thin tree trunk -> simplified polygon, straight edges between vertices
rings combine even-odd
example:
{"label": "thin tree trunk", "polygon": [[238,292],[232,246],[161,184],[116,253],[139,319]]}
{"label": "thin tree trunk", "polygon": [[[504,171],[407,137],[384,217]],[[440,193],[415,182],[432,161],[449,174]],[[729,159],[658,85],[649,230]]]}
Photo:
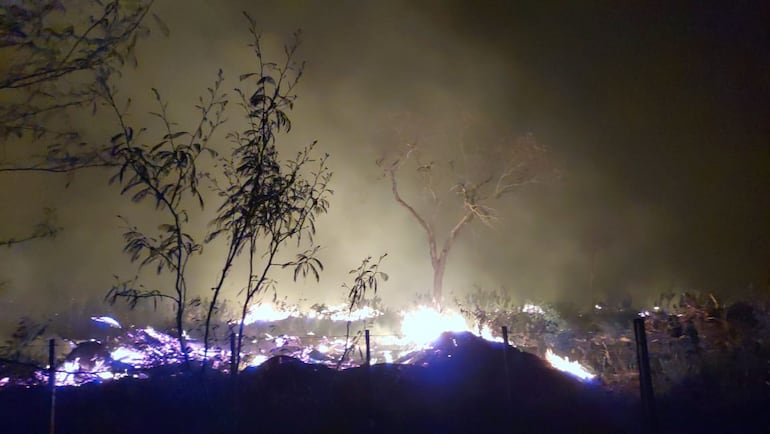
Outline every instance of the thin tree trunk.
{"label": "thin tree trunk", "polygon": [[240,369],[241,355],[243,340],[245,324],[245,317],[248,312],[248,305],[246,302],[243,307],[243,312],[241,316],[242,319],[239,323],[238,333],[236,346],[235,367],[236,372],[239,372]]}
{"label": "thin tree trunk", "polygon": [[446,256],[444,255],[441,257],[432,259],[433,271],[433,302],[436,308],[440,311],[443,301],[443,280],[446,263]]}
{"label": "thin tree trunk", "polygon": [[180,345],[180,349],[183,355],[184,361],[185,370],[190,371],[190,364],[189,355],[187,349],[186,340],[184,334],[183,321],[183,317],[184,313],[182,305],[177,306],[176,323],[178,333],[177,337]]}

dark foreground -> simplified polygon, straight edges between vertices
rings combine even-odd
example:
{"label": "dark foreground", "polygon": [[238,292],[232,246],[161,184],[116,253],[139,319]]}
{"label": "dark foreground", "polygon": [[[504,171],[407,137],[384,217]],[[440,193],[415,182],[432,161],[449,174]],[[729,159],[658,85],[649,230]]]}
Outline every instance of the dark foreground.
{"label": "dark foreground", "polygon": [[[423,352],[415,365],[381,365],[337,371],[284,357],[273,358],[258,368],[244,372],[235,381],[222,373],[208,372],[204,381],[199,375],[155,377],[149,380],[128,380],[56,389],[56,434],[235,433],[626,433],[641,432],[637,399],[606,391],[600,384],[582,384],[545,365],[539,358],[509,347],[507,353],[507,380],[502,347],[465,334],[445,334],[436,349]],[[708,433],[770,433],[770,418],[762,395],[749,396],[736,403],[719,401],[719,397],[695,395],[683,389],[676,397],[658,400],[663,432]],[[48,433],[50,395],[44,388],[1,390],[0,394],[0,433]]]}

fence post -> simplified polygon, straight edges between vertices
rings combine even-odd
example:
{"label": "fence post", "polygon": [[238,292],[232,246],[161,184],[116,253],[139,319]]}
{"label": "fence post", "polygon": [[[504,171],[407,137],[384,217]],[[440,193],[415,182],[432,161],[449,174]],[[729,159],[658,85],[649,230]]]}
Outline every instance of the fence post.
{"label": "fence post", "polygon": [[369,329],[365,329],[365,334],[366,354],[366,366],[370,366],[371,357],[370,346],[370,331]]}
{"label": "fence post", "polygon": [[652,384],[645,328],[645,318],[636,318],[634,321],[634,327],[636,342],[636,349],[640,383],[640,387],[643,415],[642,427],[644,433],[653,434],[659,432],[655,409],[653,388]]}
{"label": "fence post", "polygon": [[237,360],[236,349],[236,336],[234,332],[230,332],[230,348],[231,352],[230,363],[230,373],[233,378],[237,376],[238,372]]}
{"label": "fence post", "polygon": [[509,409],[512,405],[512,399],[510,379],[508,359],[508,330],[507,326],[502,326],[503,344],[503,351],[504,373],[506,396],[507,402]]}
{"label": "fence post", "polygon": [[55,434],[55,396],[56,386],[55,382],[56,378],[55,353],[55,339],[51,338],[49,341],[49,362],[48,383],[50,390],[50,411],[49,430],[49,434]]}

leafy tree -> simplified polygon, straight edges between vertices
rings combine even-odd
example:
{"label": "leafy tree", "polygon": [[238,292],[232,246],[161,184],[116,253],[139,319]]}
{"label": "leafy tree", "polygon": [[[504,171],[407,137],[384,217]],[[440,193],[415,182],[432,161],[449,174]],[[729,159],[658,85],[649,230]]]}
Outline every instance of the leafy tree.
{"label": "leafy tree", "polygon": [[[304,65],[295,61],[295,54],[299,44],[299,34],[295,35],[295,42],[285,48],[285,61],[280,65],[265,60],[254,20],[246,14],[254,40],[251,45],[257,60],[256,72],[241,75],[240,79],[252,81],[256,88],[251,95],[236,89],[248,121],[248,128],[242,132],[234,132],[228,135],[234,146],[230,156],[221,160],[227,185],[218,190],[224,200],[213,223],[216,229],[208,236],[208,242],[224,234],[228,239],[228,251],[210,303],[204,340],[207,354],[211,327],[210,320],[216,308],[222,286],[235,258],[246,248],[248,256],[248,269],[247,280],[242,290],[244,297],[239,320],[236,354],[241,353],[245,318],[256,296],[275,284],[271,276],[275,268],[294,268],[294,279],[312,274],[318,281],[323,265],[316,256],[318,249],[313,240],[316,216],[327,211],[330,191],[328,184],[332,174],[327,165],[328,155],[314,157],[315,142],[298,152],[292,159],[281,160],[276,137],[291,130],[291,123],[286,112],[292,108],[296,97],[294,90],[302,75]],[[293,259],[285,259],[284,252],[289,241],[295,242],[300,251]]]}
{"label": "leafy tree", "polygon": [[[90,0],[63,2],[56,0],[19,0],[0,4],[0,109],[0,174],[11,172],[70,173],[80,168],[111,165],[109,145],[86,143],[79,130],[62,120],[87,107],[96,107],[99,96],[97,77],[105,81],[116,75],[127,61],[135,63],[134,49],[138,40],[150,32],[144,22],[153,1],[137,0],[129,2]],[[61,228],[55,225],[55,210],[45,209],[42,221],[24,234],[9,234],[0,239],[0,245],[10,245],[45,237],[53,237]],[[160,19],[153,15],[165,34],[167,29]]]}
{"label": "leafy tree", "polygon": [[161,120],[164,131],[162,137],[155,142],[147,143],[142,140],[144,128],[134,128],[128,124],[126,117],[116,98],[116,90],[102,80],[102,94],[109,107],[114,111],[121,132],[112,138],[113,155],[120,167],[109,182],[117,182],[122,186],[121,194],[130,196],[133,202],[153,202],[156,210],[165,216],[166,221],[160,225],[157,233],[150,233],[129,225],[124,234],[125,245],[124,251],[131,255],[132,261],[140,261],[140,266],[155,265],[157,273],[170,272],[174,279],[173,292],[136,286],[131,282],[114,285],[106,297],[113,303],[119,298],[127,299],[134,307],[140,299],[169,299],[174,303],[176,310],[176,331],[180,346],[185,358],[185,365],[189,364],[184,332],[184,315],[188,300],[188,283],[186,279],[186,271],[190,258],[200,253],[203,247],[188,231],[190,217],[187,208],[190,199],[197,201],[202,210],[204,203],[199,187],[204,175],[198,170],[199,158],[204,151],[208,151],[212,156],[217,154],[208,145],[213,133],[223,122],[222,116],[227,102],[221,93],[223,77],[220,69],[217,80],[205,99],[201,97],[196,107],[201,115],[192,131],[179,130],[170,119],[167,108],[158,91],[152,89],[161,111],[152,114]]}
{"label": "leafy tree", "polygon": [[[435,305],[441,306],[443,295],[443,279],[449,254],[460,233],[475,220],[491,226],[499,217],[495,204],[528,185],[540,182],[555,173],[547,157],[547,149],[530,135],[484,138],[486,134],[475,131],[473,123],[458,128],[447,125],[432,125],[435,129],[442,132],[426,137],[421,131],[431,127],[431,123],[412,114],[404,118],[396,119],[398,126],[394,139],[402,142],[393,155],[379,159],[377,163],[391,183],[391,190],[396,203],[407,211],[426,233],[433,274],[432,298]],[[405,198],[400,181],[405,178],[417,184],[423,194],[415,199]],[[426,158],[452,154],[458,158],[441,162]],[[408,167],[414,171],[412,179],[402,173],[402,169]],[[447,227],[447,217],[452,219]]]}
{"label": "leafy tree", "polygon": [[0,247],[7,247],[9,248],[16,244],[22,243],[40,238],[55,237],[61,229],[61,227],[57,225],[57,220],[56,211],[51,208],[43,208],[43,217],[41,221],[33,226],[33,228],[26,234],[21,237],[17,238],[10,237],[5,239],[0,238]]}
{"label": "leafy tree", "polygon": [[[26,152],[22,149],[5,149],[0,160],[0,173],[15,171],[68,172],[84,167],[108,164],[109,146],[87,145],[78,130],[59,121],[64,117],[83,107],[96,107],[100,96],[99,81],[108,81],[128,61],[135,63],[134,49],[138,39],[150,33],[144,22],[153,2],[140,0],[130,2],[90,0],[63,2],[56,0],[20,0],[0,4],[0,59],[3,66],[0,70],[0,137],[6,145],[12,138],[18,141],[17,147],[30,148],[30,142],[47,145],[44,153]],[[155,16],[162,29],[167,32],[164,24]]]}
{"label": "leafy tree", "polygon": [[[371,291],[376,295],[378,288],[380,279],[387,281],[389,276],[385,273],[379,270],[380,264],[387,254],[384,254],[375,262],[371,256],[364,259],[358,267],[350,271],[349,274],[354,276],[352,285],[342,284],[343,288],[349,292],[347,297],[350,302],[349,311],[351,315],[355,307],[359,307],[363,304],[367,291]],[[352,323],[349,317],[346,326],[346,344],[345,349],[337,365],[338,370],[344,362],[348,354],[355,346],[355,341],[351,346],[350,341],[350,328]]]}

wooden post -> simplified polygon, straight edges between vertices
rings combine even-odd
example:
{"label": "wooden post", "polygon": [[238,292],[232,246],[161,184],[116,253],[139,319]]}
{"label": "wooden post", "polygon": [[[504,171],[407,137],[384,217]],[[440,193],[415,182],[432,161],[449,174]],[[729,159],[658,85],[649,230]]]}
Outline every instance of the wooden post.
{"label": "wooden post", "polygon": [[507,326],[502,326],[503,344],[503,351],[504,373],[505,387],[507,403],[509,408],[512,406],[512,400],[510,379],[508,359],[508,331]]}
{"label": "wooden post", "polygon": [[237,376],[238,372],[238,365],[237,361],[238,359],[236,353],[236,334],[233,332],[231,332],[230,337],[230,348],[231,352],[230,363],[230,373],[233,378]]}
{"label": "wooden post", "polygon": [[635,318],[633,323],[635,332],[637,359],[639,372],[641,399],[642,403],[643,417],[642,424],[643,432],[649,434],[654,434],[659,432],[656,414],[655,410],[654,395],[652,383],[645,329],[645,318]]}
{"label": "wooden post", "polygon": [[365,362],[366,370],[365,368],[366,388],[366,408],[368,419],[368,432],[373,432],[375,427],[373,412],[374,406],[372,388],[371,352],[370,341],[370,330],[365,328],[366,361]]}
{"label": "wooden post", "polygon": [[49,341],[49,373],[48,383],[50,390],[50,411],[49,430],[49,434],[55,434],[55,399],[56,383],[55,385],[56,377],[55,354],[55,339],[51,338]]}

